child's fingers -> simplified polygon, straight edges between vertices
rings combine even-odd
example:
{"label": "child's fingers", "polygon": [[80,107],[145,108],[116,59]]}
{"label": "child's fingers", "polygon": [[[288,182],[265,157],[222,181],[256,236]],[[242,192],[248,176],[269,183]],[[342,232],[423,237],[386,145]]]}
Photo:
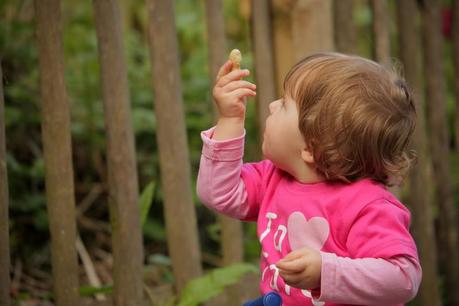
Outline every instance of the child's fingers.
{"label": "child's fingers", "polygon": [[288,284],[294,286],[302,281],[304,277],[302,273],[287,273],[284,271],[280,271],[279,273],[283,280]]}
{"label": "child's fingers", "polygon": [[289,253],[285,256],[279,261],[277,262],[279,263],[291,261],[299,258],[303,256],[304,255],[301,248],[297,250],[293,251]]}
{"label": "child's fingers", "polygon": [[216,86],[219,87],[223,87],[229,83],[233,81],[236,81],[241,79],[244,77],[248,76],[250,73],[248,69],[244,69],[242,70],[235,70],[224,75],[217,80]]}
{"label": "child's fingers", "polygon": [[240,99],[244,97],[251,96],[256,96],[256,92],[250,89],[244,88],[241,88],[237,89],[232,92],[231,91],[231,95],[233,95],[237,98]]}
{"label": "child's fingers", "polygon": [[302,271],[306,268],[307,264],[304,257],[299,257],[292,260],[283,260],[279,261],[276,265],[277,268],[284,271],[292,273],[297,273]]}
{"label": "child's fingers", "polygon": [[230,72],[232,72],[231,71],[233,64],[230,60],[227,60],[220,68],[217,74],[216,81],[217,81],[222,77]]}
{"label": "child's fingers", "polygon": [[237,81],[235,81],[228,83],[225,87],[224,85],[224,90],[225,92],[229,92],[239,88],[247,88],[252,90],[256,90],[256,85],[247,81],[241,80]]}

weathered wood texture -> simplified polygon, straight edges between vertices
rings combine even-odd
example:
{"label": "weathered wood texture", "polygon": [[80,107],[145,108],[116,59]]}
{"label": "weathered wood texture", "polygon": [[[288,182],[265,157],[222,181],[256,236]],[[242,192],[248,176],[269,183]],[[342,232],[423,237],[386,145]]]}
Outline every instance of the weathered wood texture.
{"label": "weathered wood texture", "polygon": [[317,52],[331,51],[334,49],[333,34],[333,25],[332,4],[331,0],[298,0],[292,12],[292,28],[293,36],[294,58],[295,63],[307,56]]}
{"label": "weathered wood texture", "polygon": [[5,119],[5,110],[3,82],[1,63],[1,57],[0,60],[0,285],[0,306],[10,306],[10,259],[9,236],[9,204],[8,181],[6,158],[6,142]]}
{"label": "weathered wood texture", "polygon": [[[223,4],[222,0],[206,0],[206,15],[208,39],[209,57],[209,70],[211,89],[215,82],[219,67],[227,60],[226,40],[224,27]],[[237,262],[241,262],[243,259],[243,250],[242,239],[243,235],[241,222],[224,216],[219,216],[219,220],[222,228],[222,251],[224,264],[231,264]],[[217,113],[215,113],[215,120],[217,120]]]}
{"label": "weathered wood texture", "polygon": [[191,279],[202,274],[201,259],[197,230],[196,215],[192,199],[190,165],[185,124],[179,66],[177,35],[175,23],[174,1],[147,0],[148,14],[150,51],[153,75],[153,84],[155,91],[155,111],[157,122],[157,139],[159,150],[162,188],[164,196],[164,208],[169,251],[172,260],[178,293],[182,290],[185,284]]}
{"label": "weathered wood texture", "polygon": [[357,51],[357,43],[356,26],[354,22],[353,15],[355,0],[334,0],[333,3],[334,36],[335,47],[338,52],[349,54],[355,54]]}
{"label": "weathered wood texture", "polygon": [[36,34],[38,44],[40,83],[42,118],[42,131],[45,171],[46,196],[51,236],[53,278],[56,306],[79,306],[78,266],[76,248],[76,222],[71,142],[70,127],[70,108],[64,78],[64,71],[62,41],[60,4],[60,0],[35,0]]}
{"label": "weathered wood texture", "polygon": [[454,74],[454,79],[453,84],[454,82],[455,106],[455,135],[456,153],[459,153],[459,0],[453,0],[452,8],[453,12],[452,15],[452,47]]}
{"label": "weathered wood texture", "polygon": [[[390,16],[387,0],[372,0],[370,1],[373,16],[372,25],[372,33],[373,43],[371,44],[372,48],[373,55],[373,59],[378,62],[382,65],[390,69],[392,68],[391,52],[390,47],[390,26],[389,22]],[[393,194],[399,198],[402,194],[401,190],[401,186],[391,186],[390,190]]]}
{"label": "weathered wood texture", "polygon": [[271,11],[269,2],[265,0],[252,0],[252,10],[253,40],[255,63],[255,76],[257,87],[257,113],[259,132],[259,142],[263,141],[263,136],[265,125],[265,121],[269,114],[269,104],[277,98],[275,82],[274,62],[272,36]]}
{"label": "weathered wood texture", "polygon": [[293,39],[291,25],[291,18],[290,14],[293,7],[287,0],[271,0],[273,13],[272,17],[273,27],[272,25],[273,33],[273,37],[275,72],[276,91],[279,95],[283,95],[283,80],[289,69],[294,64],[293,55]]}
{"label": "weathered wood texture", "polygon": [[301,59],[316,52],[332,51],[334,49],[333,36],[333,28],[332,5],[331,0],[299,0],[294,2],[286,0],[272,0],[273,10],[274,52],[276,75],[276,83],[277,91],[280,95],[283,91],[282,86],[284,77],[292,66]]}
{"label": "weathered wood texture", "polygon": [[390,33],[390,14],[387,0],[371,0],[371,5],[373,16],[372,28],[373,36],[373,58],[378,62],[386,66],[391,66],[391,56]]}
{"label": "weathered wood texture", "polygon": [[413,137],[412,148],[416,151],[417,157],[416,163],[411,170],[409,177],[409,190],[407,199],[412,215],[412,231],[417,244],[423,272],[423,280],[417,298],[419,305],[426,306],[436,306],[440,305],[439,283],[437,267],[437,256],[433,217],[433,211],[434,207],[432,195],[433,191],[431,173],[431,161],[428,151],[428,144],[426,132],[426,124],[422,90],[419,31],[414,17],[418,15],[416,0],[404,0],[399,3],[396,10],[397,15],[399,56],[404,68],[404,74],[407,82],[413,92],[416,105],[417,122]]}
{"label": "weathered wood texture", "polygon": [[216,77],[219,69],[227,59],[227,45],[225,35],[223,5],[223,0],[206,0],[205,3],[206,20],[208,52],[209,73],[211,80],[211,87],[215,83]]}
{"label": "weathered wood texture", "polygon": [[[208,58],[210,81],[210,88],[212,89],[216,79],[219,69],[227,59],[227,49],[226,44],[224,23],[223,6],[223,2],[220,0],[206,0],[205,3],[207,36],[208,54]],[[216,124],[218,110],[216,105],[212,98],[212,107],[214,115],[214,121]]]}
{"label": "weathered wood texture", "polygon": [[438,221],[439,237],[439,244],[442,251],[439,255],[440,266],[445,276],[444,286],[449,305],[459,305],[459,291],[457,287],[459,280],[459,264],[458,239],[456,208],[454,204],[451,176],[449,172],[449,133],[447,121],[446,96],[446,89],[443,65],[441,22],[440,1],[434,0],[424,0],[421,5],[422,19],[422,30],[424,62],[426,74],[426,92],[429,129],[431,133],[430,142],[430,148],[432,156],[434,175],[436,186],[436,200],[439,210]]}
{"label": "weathered wood texture", "polygon": [[138,189],[137,169],[136,165],[134,136],[132,127],[126,64],[122,34],[122,23],[118,0],[94,0],[95,18],[98,42],[105,124],[107,136],[107,160],[110,215],[113,235],[112,241],[114,260],[114,305],[138,305],[142,304],[143,268],[143,252]]}

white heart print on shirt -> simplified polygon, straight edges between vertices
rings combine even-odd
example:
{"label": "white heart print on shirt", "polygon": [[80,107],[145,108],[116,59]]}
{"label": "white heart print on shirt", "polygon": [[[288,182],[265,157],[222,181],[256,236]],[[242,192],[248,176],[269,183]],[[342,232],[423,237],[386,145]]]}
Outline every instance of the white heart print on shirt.
{"label": "white heart print on shirt", "polygon": [[[321,217],[313,217],[308,220],[305,217],[301,212],[295,211],[288,217],[288,238],[292,251],[305,247],[320,251],[328,238],[329,234],[329,225],[326,219]],[[304,296],[311,298],[312,302],[315,306],[320,306],[324,305],[324,302],[314,301],[309,290],[301,290]]]}

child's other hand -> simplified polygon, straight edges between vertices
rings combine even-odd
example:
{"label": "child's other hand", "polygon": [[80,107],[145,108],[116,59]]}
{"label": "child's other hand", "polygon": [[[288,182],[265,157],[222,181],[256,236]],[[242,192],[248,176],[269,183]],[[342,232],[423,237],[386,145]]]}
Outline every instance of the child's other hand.
{"label": "child's other hand", "polygon": [[247,69],[231,71],[233,63],[228,60],[220,69],[218,73],[216,83],[213,89],[213,96],[217,104],[220,116],[220,118],[227,118],[244,119],[245,115],[246,105],[245,101],[248,96],[256,96],[256,86],[248,81],[240,80],[244,77],[248,76],[251,73]]}
{"label": "child's other hand", "polygon": [[322,262],[320,252],[306,247],[293,251],[280,260],[276,265],[282,278],[284,279],[285,283],[293,287],[304,289],[315,289],[320,286]]}

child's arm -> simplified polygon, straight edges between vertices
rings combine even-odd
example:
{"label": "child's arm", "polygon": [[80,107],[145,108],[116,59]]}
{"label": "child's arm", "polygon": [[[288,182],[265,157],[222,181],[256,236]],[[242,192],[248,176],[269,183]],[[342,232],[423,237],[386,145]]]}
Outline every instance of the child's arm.
{"label": "child's arm", "polygon": [[322,273],[321,288],[312,294],[318,299],[323,300],[332,301],[336,303],[349,303],[354,304],[369,305],[377,303],[379,305],[393,305],[406,303],[416,296],[422,277],[422,271],[417,259],[406,256],[399,256],[387,259],[375,258],[370,258],[354,259],[337,256],[331,253],[322,253]]}
{"label": "child's arm", "polygon": [[369,305],[373,304],[390,305],[398,304],[407,302],[415,296],[419,287],[422,273],[421,268],[417,260],[407,256],[397,256],[389,259],[373,258],[366,258],[354,259],[337,256],[331,253],[319,252],[305,247],[292,252],[276,264],[285,283],[294,287],[305,289],[312,289],[313,298],[322,301],[347,304]]}
{"label": "child's arm", "polygon": [[[197,185],[197,193],[203,204],[219,212],[231,217],[241,219],[253,219],[257,211],[250,211],[253,203],[257,203],[257,188],[251,188],[258,185],[260,177],[258,169],[262,170],[262,165],[242,165],[242,160],[244,148],[244,139],[245,101],[246,97],[255,95],[255,85],[241,79],[249,74],[249,70],[240,70],[238,61],[233,59],[226,62],[220,69],[218,73],[216,84],[213,90],[213,95],[218,108],[219,116],[216,127],[202,133],[201,137],[204,142],[200,163]],[[250,197],[247,193],[247,189],[252,190]],[[246,171],[249,169],[255,169],[255,171]],[[243,175],[246,182],[242,180]]]}
{"label": "child's arm", "polygon": [[247,194],[241,176],[242,159],[244,147],[244,135],[225,141],[217,141],[212,137],[216,128],[201,132],[201,137],[203,141],[203,146],[197,182],[197,194],[203,204],[218,212],[234,218],[241,219],[245,217],[248,213]]}

